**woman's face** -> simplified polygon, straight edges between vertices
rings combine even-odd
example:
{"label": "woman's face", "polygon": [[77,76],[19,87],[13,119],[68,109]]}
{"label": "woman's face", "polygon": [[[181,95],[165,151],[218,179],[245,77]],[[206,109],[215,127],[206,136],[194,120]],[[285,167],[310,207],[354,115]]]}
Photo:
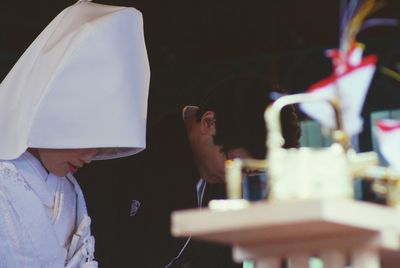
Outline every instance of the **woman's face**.
{"label": "woman's face", "polygon": [[29,151],[38,159],[48,171],[58,176],[66,176],[69,172],[74,173],[80,168],[84,165],[90,163],[95,156],[100,152],[100,148],[71,149],[52,149],[34,148],[30,148]]}

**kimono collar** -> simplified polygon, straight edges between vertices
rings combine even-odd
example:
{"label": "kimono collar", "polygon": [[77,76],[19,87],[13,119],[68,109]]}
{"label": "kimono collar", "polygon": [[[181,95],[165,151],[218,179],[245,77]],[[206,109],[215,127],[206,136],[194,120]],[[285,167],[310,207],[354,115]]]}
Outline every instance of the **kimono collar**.
{"label": "kimono collar", "polygon": [[36,159],[30,152],[26,151],[18,158],[12,161],[25,179],[26,182],[32,189],[40,199],[43,204],[49,208],[53,207],[54,201],[52,192],[49,190],[49,186],[46,183],[47,178],[50,174],[45,169],[38,159]]}

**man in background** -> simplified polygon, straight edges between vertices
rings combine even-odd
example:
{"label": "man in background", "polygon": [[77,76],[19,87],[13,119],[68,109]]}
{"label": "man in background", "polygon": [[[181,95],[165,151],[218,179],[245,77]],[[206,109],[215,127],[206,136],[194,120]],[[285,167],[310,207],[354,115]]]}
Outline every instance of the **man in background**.
{"label": "man in background", "polygon": [[[95,188],[94,182],[84,181],[82,185],[88,193],[86,197],[93,221],[93,230],[97,238],[97,249],[96,256],[104,267],[147,267],[151,268],[172,267],[200,267],[205,268],[242,267],[242,264],[233,264],[230,247],[174,237],[170,234],[170,216],[172,211],[193,208],[200,208],[207,205],[209,200],[225,198],[224,173],[224,160],[239,158],[249,158],[264,159],[266,154],[265,142],[266,134],[264,111],[272,101],[270,94],[273,90],[270,85],[261,79],[250,77],[239,77],[219,83],[199,106],[186,106],[166,116],[148,129],[146,150],[135,156],[113,161],[84,170],[82,173],[97,173],[97,176],[109,181],[109,188],[103,190],[103,196],[92,194],[91,188]],[[285,147],[298,147],[300,134],[296,116],[291,106],[283,111],[281,118],[283,135],[285,139]]]}

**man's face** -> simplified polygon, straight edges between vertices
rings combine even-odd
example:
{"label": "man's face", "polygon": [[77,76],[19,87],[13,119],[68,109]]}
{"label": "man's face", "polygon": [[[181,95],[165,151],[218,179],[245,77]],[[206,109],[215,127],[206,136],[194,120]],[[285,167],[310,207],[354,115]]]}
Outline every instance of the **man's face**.
{"label": "man's face", "polygon": [[225,182],[225,161],[234,159],[235,158],[252,158],[249,152],[243,148],[238,148],[232,149],[226,152],[222,151],[222,147],[214,143],[214,137],[216,133],[216,121],[214,112],[208,110],[202,117],[199,124],[199,128],[194,132],[198,133],[196,141],[193,143],[196,151],[196,159],[199,167],[201,167],[203,179],[210,183],[221,183]]}
{"label": "man's face", "polygon": [[230,150],[227,152],[222,152],[221,147],[213,144],[214,149],[209,151],[209,156],[207,159],[208,172],[209,176],[205,180],[210,183],[221,183],[225,182],[225,160],[232,160],[236,158],[246,159],[249,158],[253,158],[250,154],[246,149],[242,148],[238,148]]}
{"label": "man's face", "polygon": [[99,153],[101,149],[97,148],[73,149],[44,149],[38,148],[33,150],[34,155],[39,158],[44,167],[50,172],[58,176],[66,176],[69,172],[74,173],[80,168],[84,165],[91,162],[94,157]]}

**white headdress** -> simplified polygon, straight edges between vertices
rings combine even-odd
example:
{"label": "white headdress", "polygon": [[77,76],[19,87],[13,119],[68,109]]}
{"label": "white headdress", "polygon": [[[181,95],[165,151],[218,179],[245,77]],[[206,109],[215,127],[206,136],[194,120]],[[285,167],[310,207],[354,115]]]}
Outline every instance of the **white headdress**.
{"label": "white headdress", "polygon": [[95,148],[101,147],[120,148],[110,155],[99,156],[98,159],[111,158],[134,154],[145,147],[145,136],[147,109],[147,102],[150,73],[143,32],[142,14],[137,9],[96,4],[89,1],[80,1],[61,12],[44,30],[24,53],[0,85],[0,159],[16,159],[28,148]]}

